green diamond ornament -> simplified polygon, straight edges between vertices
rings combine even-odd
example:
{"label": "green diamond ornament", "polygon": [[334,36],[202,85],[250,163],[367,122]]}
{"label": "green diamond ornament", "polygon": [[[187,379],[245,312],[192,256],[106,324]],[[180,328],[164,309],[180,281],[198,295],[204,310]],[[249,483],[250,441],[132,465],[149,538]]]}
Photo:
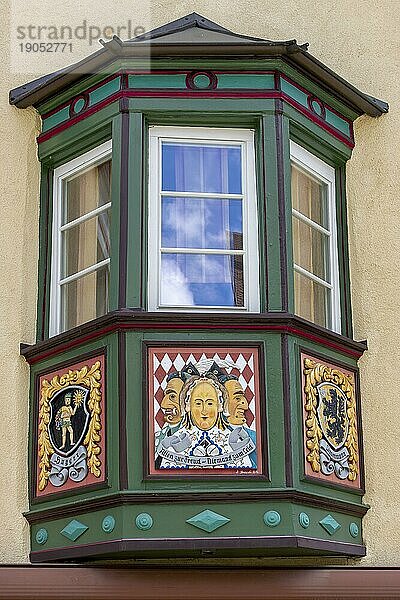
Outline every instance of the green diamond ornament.
{"label": "green diamond ornament", "polygon": [[333,535],[337,530],[341,528],[341,525],[330,515],[328,515],[318,523],[331,535]]}
{"label": "green diamond ornament", "polygon": [[230,519],[224,516],[207,509],[196,515],[187,520],[186,522],[192,525],[209,533],[224,525],[230,521]]}
{"label": "green diamond ornament", "polygon": [[76,541],[89,527],[85,525],[76,520],[72,520],[64,529],[62,529],[60,533],[67,538],[72,541]]}

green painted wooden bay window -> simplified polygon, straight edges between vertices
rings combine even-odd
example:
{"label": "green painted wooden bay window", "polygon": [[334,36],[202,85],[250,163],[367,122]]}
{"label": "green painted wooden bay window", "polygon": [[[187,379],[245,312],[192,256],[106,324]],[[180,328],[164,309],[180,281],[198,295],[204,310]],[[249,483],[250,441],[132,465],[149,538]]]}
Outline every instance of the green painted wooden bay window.
{"label": "green painted wooden bay window", "polygon": [[352,339],[351,304],[347,242],[345,169],[354,145],[353,122],[361,113],[379,117],[388,105],[357,90],[320,63],[295,41],[276,42],[237,35],[194,13],[126,43],[115,38],[81,65],[47,76],[11,92],[11,102],[21,108],[34,105],[43,119],[37,147],[42,167],[40,210],[37,341],[21,350],[31,366],[30,453],[30,506],[26,516],[31,525],[32,561],[96,558],[319,555],[362,556],[365,552],[362,537],[364,478],[357,361],[367,346]]}

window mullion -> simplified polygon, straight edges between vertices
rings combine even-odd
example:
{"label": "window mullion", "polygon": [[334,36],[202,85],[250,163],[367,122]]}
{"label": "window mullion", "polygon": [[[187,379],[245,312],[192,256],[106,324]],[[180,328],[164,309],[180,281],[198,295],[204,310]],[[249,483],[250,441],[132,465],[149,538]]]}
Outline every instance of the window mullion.
{"label": "window mullion", "polygon": [[73,274],[59,280],[60,286],[80,278],[102,268],[110,263],[110,258],[103,259],[104,260],[94,264]]}
{"label": "window mullion", "polygon": [[331,290],[333,289],[333,285],[317,276],[309,271],[294,263],[294,267],[295,271],[296,271],[312,280],[321,285]]}
{"label": "window mullion", "polygon": [[222,255],[245,255],[245,250],[225,249],[194,248],[161,248],[160,250],[161,254],[199,254]]}
{"label": "window mullion", "polygon": [[110,202],[98,207],[87,213],[65,224],[60,226],[60,231],[62,232],[78,225],[92,218],[101,214],[111,208],[111,202]]}
{"label": "window mullion", "polygon": [[314,229],[327,236],[331,236],[331,231],[323,227],[300,212],[293,208],[292,210],[293,216],[304,222],[306,224]]}
{"label": "window mullion", "polygon": [[243,194],[224,193],[204,192],[170,191],[166,191],[164,190],[160,192],[162,197],[166,196],[169,197],[197,198],[220,199],[243,199]]}

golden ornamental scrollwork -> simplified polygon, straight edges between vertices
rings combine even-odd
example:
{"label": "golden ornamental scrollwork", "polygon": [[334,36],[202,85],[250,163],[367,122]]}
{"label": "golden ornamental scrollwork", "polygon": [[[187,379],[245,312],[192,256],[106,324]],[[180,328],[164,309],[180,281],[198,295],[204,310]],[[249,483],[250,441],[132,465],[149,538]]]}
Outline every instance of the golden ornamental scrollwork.
{"label": "golden ornamental scrollwork", "polygon": [[307,454],[306,459],[314,472],[326,475],[333,473],[340,479],[356,480],[359,472],[359,455],[356,416],[356,404],[353,379],[350,375],[308,358],[304,358],[303,371],[305,380],[304,384],[305,430]]}
{"label": "golden ornamental scrollwork", "polygon": [[[77,370],[70,370],[61,376],[57,375],[49,381],[44,378],[41,382],[41,392],[39,406],[38,444],[39,466],[38,488],[40,492],[45,489],[53,471],[56,471],[60,479],[63,466],[70,470],[70,478],[74,481],[81,481],[88,472],[97,478],[101,477],[101,424],[102,400],[101,383],[102,377],[100,361],[96,361],[91,367],[85,366]],[[84,403],[87,416],[86,424],[81,427],[82,435],[81,445],[72,457],[67,456],[76,450],[78,445],[73,438],[74,434],[73,419],[77,410],[81,410]],[[51,421],[55,422],[56,426],[62,433],[63,446],[58,447],[52,442],[50,433]],[[62,391],[67,392],[62,396],[69,399],[60,403],[64,405],[58,410],[57,414],[52,416],[51,403],[55,396]],[[52,457],[57,456],[57,451],[65,456],[58,456],[58,466],[52,461]],[[70,444],[70,452],[61,452],[60,449]],[[79,448],[84,448],[84,456],[79,454]]]}

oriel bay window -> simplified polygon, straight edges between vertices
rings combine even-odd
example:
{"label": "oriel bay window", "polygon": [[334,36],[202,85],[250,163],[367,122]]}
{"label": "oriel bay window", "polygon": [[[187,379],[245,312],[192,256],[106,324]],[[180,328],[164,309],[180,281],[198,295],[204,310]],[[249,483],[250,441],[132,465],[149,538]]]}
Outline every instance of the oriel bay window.
{"label": "oriel bay window", "polygon": [[116,37],[84,62],[11,91],[11,102],[19,107],[35,106],[43,119],[37,150],[42,164],[40,215],[37,341],[20,350],[31,366],[30,491],[31,559],[35,562],[86,559],[228,556],[362,556],[366,552],[362,535],[364,479],[360,412],[361,401],[357,362],[367,345],[353,339],[347,238],[345,169],[354,145],[352,122],[360,115],[382,116],[388,105],[362,93],[329,70],[294,41],[277,42],[237,35],[195,13],[126,43]]}

